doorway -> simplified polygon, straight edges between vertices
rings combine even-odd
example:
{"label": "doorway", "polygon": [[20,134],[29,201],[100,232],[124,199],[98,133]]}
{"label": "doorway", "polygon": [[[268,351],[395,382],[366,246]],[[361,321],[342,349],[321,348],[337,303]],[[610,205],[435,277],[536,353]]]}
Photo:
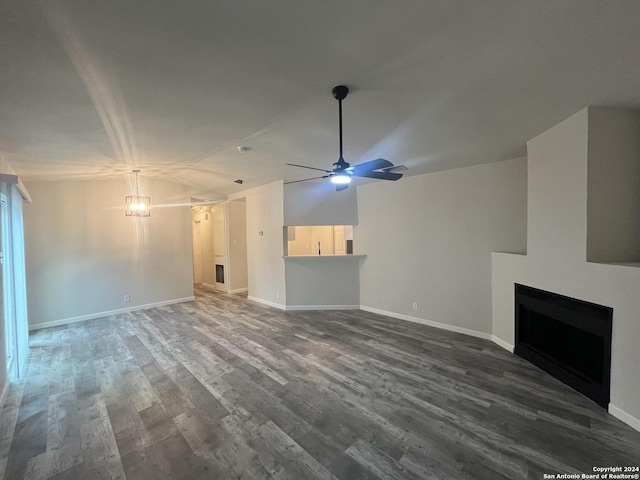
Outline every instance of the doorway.
{"label": "doorway", "polygon": [[194,284],[227,292],[226,265],[227,261],[226,248],[226,205],[222,203],[207,205],[192,206],[193,260]]}

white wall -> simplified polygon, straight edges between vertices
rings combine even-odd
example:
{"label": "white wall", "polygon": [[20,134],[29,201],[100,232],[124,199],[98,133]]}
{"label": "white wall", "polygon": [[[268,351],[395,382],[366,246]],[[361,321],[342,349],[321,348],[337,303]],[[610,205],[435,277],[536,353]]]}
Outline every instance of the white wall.
{"label": "white wall", "polygon": [[[354,252],[365,254],[360,273],[361,304],[363,308],[417,321],[438,323],[459,331],[490,336],[492,325],[491,300],[491,251],[524,252],[526,247],[526,160],[521,158],[507,161],[405,178],[397,182],[380,182],[358,187],[359,224],[354,230]],[[418,302],[418,311],[412,310],[412,302]]]}
{"label": "white wall", "polygon": [[228,247],[229,255],[229,293],[241,291],[248,289],[247,256],[247,239],[246,216],[246,203],[243,201],[230,201],[228,204],[228,220],[229,230],[228,239],[229,243]]}
{"label": "white wall", "polygon": [[[124,217],[124,197],[129,193],[125,179],[108,181],[40,182],[27,184],[34,203],[24,207],[25,237],[29,319],[30,328],[100,316],[109,312],[152,304],[178,301],[193,297],[191,218],[187,192],[184,187],[168,182],[144,179],[145,190],[151,197],[152,205],[151,216],[147,218]],[[131,296],[131,303],[123,303],[125,293]]]}
{"label": "white wall", "polygon": [[246,202],[248,293],[250,299],[280,308],[285,308],[286,302],[284,263],[283,257],[284,247],[283,231],[284,217],[283,207],[284,203],[283,184],[281,180],[267,185],[239,192],[229,196],[230,201],[245,198]]}
{"label": "white wall", "polygon": [[286,185],[284,191],[284,225],[296,226],[296,242],[289,242],[289,255],[309,255],[318,256],[318,241],[321,241],[321,251],[323,259],[286,259],[287,309],[324,308],[353,308],[359,304],[360,281],[358,273],[359,265],[359,258],[329,258],[325,256],[335,254],[333,231],[329,225],[354,225],[358,223],[357,189],[354,184],[344,191],[336,191],[335,185],[327,180]]}
{"label": "white wall", "polygon": [[361,259],[356,256],[316,256],[306,257],[288,257],[285,263],[287,296],[287,310],[328,309],[359,309],[359,263]]}
{"label": "white wall", "polygon": [[623,110],[611,108],[589,107],[587,214],[587,260],[595,262],[627,262],[640,261],[640,113],[636,110]]}
{"label": "white wall", "polygon": [[352,185],[347,189],[339,192],[335,191],[335,185],[326,180],[290,184],[284,186],[284,225],[354,225],[358,223],[358,219],[356,187]]}
{"label": "white wall", "polygon": [[[613,308],[613,323],[610,412],[640,430],[640,377],[637,372],[640,361],[640,322],[637,317],[640,310],[640,267],[587,263],[587,232],[589,196],[589,169],[591,164],[589,147],[593,138],[604,143],[605,133],[618,130],[633,133],[627,139],[627,148],[619,144],[625,140],[614,135],[609,155],[605,155],[601,143],[594,153],[594,162],[600,162],[602,158],[609,158],[613,178],[619,177],[616,167],[620,167],[619,158],[612,158],[618,152],[634,148],[638,133],[628,126],[637,120],[625,116],[607,115],[608,121],[596,111],[593,123],[590,109],[581,111],[528,143],[528,255],[493,254],[492,271],[493,301],[493,332],[498,342],[507,348],[512,348],[514,341],[514,282],[603,305]],[[607,169],[599,168],[600,175],[608,175]],[[626,156],[627,160],[636,162],[640,160]],[[624,189],[628,182],[621,182],[620,187]]]}

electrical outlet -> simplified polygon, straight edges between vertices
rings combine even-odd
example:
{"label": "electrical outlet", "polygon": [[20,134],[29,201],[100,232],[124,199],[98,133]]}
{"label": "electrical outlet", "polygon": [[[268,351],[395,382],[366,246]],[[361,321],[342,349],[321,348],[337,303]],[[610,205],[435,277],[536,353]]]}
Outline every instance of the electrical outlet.
{"label": "electrical outlet", "polygon": [[129,303],[130,301],[130,295],[124,295],[124,297],[123,302],[125,303]]}
{"label": "electrical outlet", "polygon": [[417,311],[418,309],[418,302],[413,302],[412,305],[412,310]]}
{"label": "electrical outlet", "polygon": [[278,290],[276,293],[276,299],[279,299],[280,297],[280,293]]}

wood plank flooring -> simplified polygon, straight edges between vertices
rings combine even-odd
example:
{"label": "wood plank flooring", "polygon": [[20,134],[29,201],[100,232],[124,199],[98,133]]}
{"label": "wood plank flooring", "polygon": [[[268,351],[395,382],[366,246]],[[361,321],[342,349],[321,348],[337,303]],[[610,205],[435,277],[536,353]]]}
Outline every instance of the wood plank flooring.
{"label": "wood plank flooring", "polygon": [[33,332],[28,372],[22,381],[12,385],[0,418],[0,479],[237,479],[322,480],[391,479],[541,479],[544,473],[591,473],[594,466],[637,465],[640,461],[640,435],[585,398],[533,366],[489,342],[360,311],[286,312],[264,307],[240,297],[198,289],[196,301]]}

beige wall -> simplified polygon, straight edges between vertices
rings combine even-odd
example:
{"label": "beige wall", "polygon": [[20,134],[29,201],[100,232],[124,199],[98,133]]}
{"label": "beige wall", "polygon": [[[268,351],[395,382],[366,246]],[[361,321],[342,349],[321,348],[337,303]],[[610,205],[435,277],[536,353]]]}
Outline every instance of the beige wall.
{"label": "beige wall", "polygon": [[[312,238],[312,226],[289,226],[287,234],[288,240],[287,244],[288,248],[287,255],[313,255]],[[317,248],[315,254],[318,255]]]}
{"label": "beige wall", "polygon": [[[110,312],[193,297],[192,269],[191,218],[187,192],[184,187],[168,182],[144,179],[145,190],[151,197],[152,205],[151,218],[124,217],[124,197],[129,193],[125,180],[60,182],[40,182],[27,184],[34,203],[24,207],[28,303],[30,328],[99,316]],[[132,296],[130,303],[123,303],[124,294]]]}
{"label": "beige wall", "polygon": [[[588,210],[595,205],[587,200],[592,194],[589,187],[597,188],[600,183],[588,181],[592,160],[596,163],[607,157],[612,171],[599,167],[600,175],[620,176],[616,169],[621,167],[620,158],[614,158],[616,153],[635,148],[638,133],[628,126],[638,121],[626,115],[606,115],[607,121],[596,108],[592,122],[592,108],[582,111],[528,142],[528,255],[493,254],[492,271],[493,300],[493,332],[497,341],[506,348],[512,348],[514,341],[514,282],[603,305],[613,308],[613,321],[610,412],[640,431],[640,378],[636,372],[640,363],[640,322],[638,316],[640,309],[640,263],[635,266],[611,265],[587,262]],[[606,149],[606,131],[626,131],[634,133],[627,138],[628,146],[620,145],[625,140],[616,135],[609,136],[610,148]],[[633,228],[626,227],[616,230],[617,234],[633,235]],[[592,159],[589,147],[596,138],[599,144]],[[614,245],[626,245],[628,239],[611,238]],[[638,186],[624,181],[619,184],[620,189]],[[638,158],[625,156],[627,161],[638,163]],[[605,201],[607,197],[596,194],[592,197]]]}
{"label": "beige wall", "polygon": [[333,226],[325,225],[318,225],[316,226],[290,226],[289,229],[294,229],[295,233],[295,240],[288,240],[288,255],[320,255],[335,255],[334,240],[334,233]]}
{"label": "beige wall", "polygon": [[248,289],[247,254],[246,202],[242,201],[230,201],[228,204],[228,222],[229,228],[228,239],[229,243],[228,247],[229,257],[228,261],[229,269],[229,292],[236,292]]}
{"label": "beige wall", "polygon": [[[526,247],[526,160],[521,158],[507,161],[405,178],[397,182],[380,182],[358,187],[359,224],[354,230],[355,253],[367,254],[360,271],[360,302],[363,308],[426,323],[435,323],[461,332],[490,337],[492,325],[491,300],[491,251],[524,252]],[[412,310],[413,301],[418,303],[418,310]]]}

